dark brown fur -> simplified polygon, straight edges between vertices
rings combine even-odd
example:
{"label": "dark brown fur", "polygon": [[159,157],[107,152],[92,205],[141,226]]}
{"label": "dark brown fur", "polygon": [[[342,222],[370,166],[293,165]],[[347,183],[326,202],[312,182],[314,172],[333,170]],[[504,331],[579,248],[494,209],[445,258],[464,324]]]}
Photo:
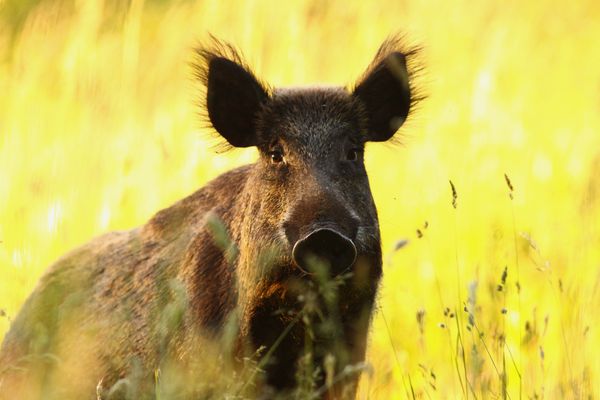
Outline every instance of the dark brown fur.
{"label": "dark brown fur", "polygon": [[[231,358],[252,354],[262,346],[272,350],[265,368],[263,395],[288,393],[295,387],[299,361],[309,346],[318,386],[325,384],[324,359],[334,357],[336,374],[364,360],[368,328],[382,271],[378,219],[362,157],[365,142],[389,140],[405,119],[415,98],[406,68],[406,59],[415,53],[402,47],[397,39],[388,40],[353,91],[342,88],[270,89],[257,80],[232,47],[216,41],[199,50],[198,75],[207,87],[207,119],[231,146],[257,146],[261,158],[256,162],[221,175],[195,193],[155,215],[146,225],[132,231],[107,234],[65,256],[49,269],[23,307],[6,336],[0,354],[0,399],[18,392],[25,398],[37,398],[42,391],[49,398],[91,398],[128,376],[130,396],[151,396],[154,390],[153,373],[167,365],[179,365],[188,372],[202,351],[198,336],[220,343],[226,327],[234,326],[235,337],[231,346]],[[328,278],[338,283],[330,288],[332,295],[323,291],[317,272],[306,274],[293,254],[293,246],[319,228],[326,228],[334,235],[353,240],[357,259],[347,268],[331,260]],[[357,378],[355,373],[321,394],[330,396],[353,395]],[[75,380],[74,373],[86,371]]]}

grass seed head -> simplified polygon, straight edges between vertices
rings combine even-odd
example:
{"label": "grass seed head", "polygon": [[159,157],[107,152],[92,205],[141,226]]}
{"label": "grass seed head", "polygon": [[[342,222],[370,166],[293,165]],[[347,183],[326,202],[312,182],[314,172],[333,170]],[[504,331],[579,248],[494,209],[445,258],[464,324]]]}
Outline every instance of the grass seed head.
{"label": "grass seed head", "polygon": [[509,177],[505,172],[504,175],[505,181],[509,189],[509,196],[512,201],[513,198],[514,188]]}
{"label": "grass seed head", "polygon": [[455,186],[451,180],[449,180],[450,186],[451,186],[452,196],[452,205],[455,210],[457,207],[457,192]]}

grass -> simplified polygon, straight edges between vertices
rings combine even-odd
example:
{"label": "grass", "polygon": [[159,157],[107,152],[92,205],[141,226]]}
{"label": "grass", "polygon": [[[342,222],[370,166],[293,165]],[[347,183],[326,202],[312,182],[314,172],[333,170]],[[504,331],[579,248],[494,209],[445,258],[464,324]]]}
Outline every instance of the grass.
{"label": "grass", "polygon": [[[159,209],[188,194],[222,172],[255,159],[254,150],[215,153],[197,115],[198,92],[189,67],[195,43],[209,32],[239,45],[261,77],[275,86],[325,82],[344,85],[359,76],[386,35],[402,30],[423,47],[425,73],[419,84],[429,96],[402,131],[404,146],[368,145],[366,159],[382,227],[385,269],[367,357],[373,373],[363,373],[359,394],[360,398],[597,398],[600,394],[600,289],[600,192],[599,37],[600,6],[590,0],[556,6],[550,2],[440,2],[325,2],[295,0],[283,3],[212,1],[82,1],[0,0],[0,281],[0,337],[45,268],[62,254],[103,232],[140,225]],[[157,371],[157,385],[164,385],[168,373]]]}

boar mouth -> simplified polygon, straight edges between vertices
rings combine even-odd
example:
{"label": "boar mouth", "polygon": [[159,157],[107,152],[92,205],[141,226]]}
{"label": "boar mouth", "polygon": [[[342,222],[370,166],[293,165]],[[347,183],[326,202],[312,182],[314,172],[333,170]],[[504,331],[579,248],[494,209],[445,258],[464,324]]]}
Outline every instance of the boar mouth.
{"label": "boar mouth", "polygon": [[329,228],[320,228],[313,231],[295,243],[292,252],[292,256],[295,263],[302,271],[308,274],[315,274],[322,268],[328,269],[330,274],[333,276],[337,275],[349,269],[355,262],[357,255],[357,251],[356,247],[351,239],[336,230]]}

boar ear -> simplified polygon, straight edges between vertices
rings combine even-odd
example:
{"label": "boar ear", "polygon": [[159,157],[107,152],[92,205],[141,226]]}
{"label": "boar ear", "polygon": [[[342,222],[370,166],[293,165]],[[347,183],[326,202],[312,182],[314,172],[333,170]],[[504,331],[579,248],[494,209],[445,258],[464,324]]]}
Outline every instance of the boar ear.
{"label": "boar ear", "polygon": [[362,104],[366,113],[367,139],[371,141],[385,141],[391,138],[407,118],[413,101],[411,94],[411,86],[409,82],[409,73],[407,67],[407,56],[414,54],[417,50],[404,51],[398,50],[398,39],[388,39],[380,48],[375,58],[363,76],[356,85],[353,94]]}
{"label": "boar ear", "polygon": [[212,45],[208,48],[201,48],[196,51],[201,60],[196,65],[197,74],[205,84],[206,89],[205,106],[210,124],[231,145],[235,147],[247,147],[256,145],[258,142],[256,125],[258,113],[263,105],[269,98],[268,90],[257,79],[232,46],[218,41],[212,37]]}

